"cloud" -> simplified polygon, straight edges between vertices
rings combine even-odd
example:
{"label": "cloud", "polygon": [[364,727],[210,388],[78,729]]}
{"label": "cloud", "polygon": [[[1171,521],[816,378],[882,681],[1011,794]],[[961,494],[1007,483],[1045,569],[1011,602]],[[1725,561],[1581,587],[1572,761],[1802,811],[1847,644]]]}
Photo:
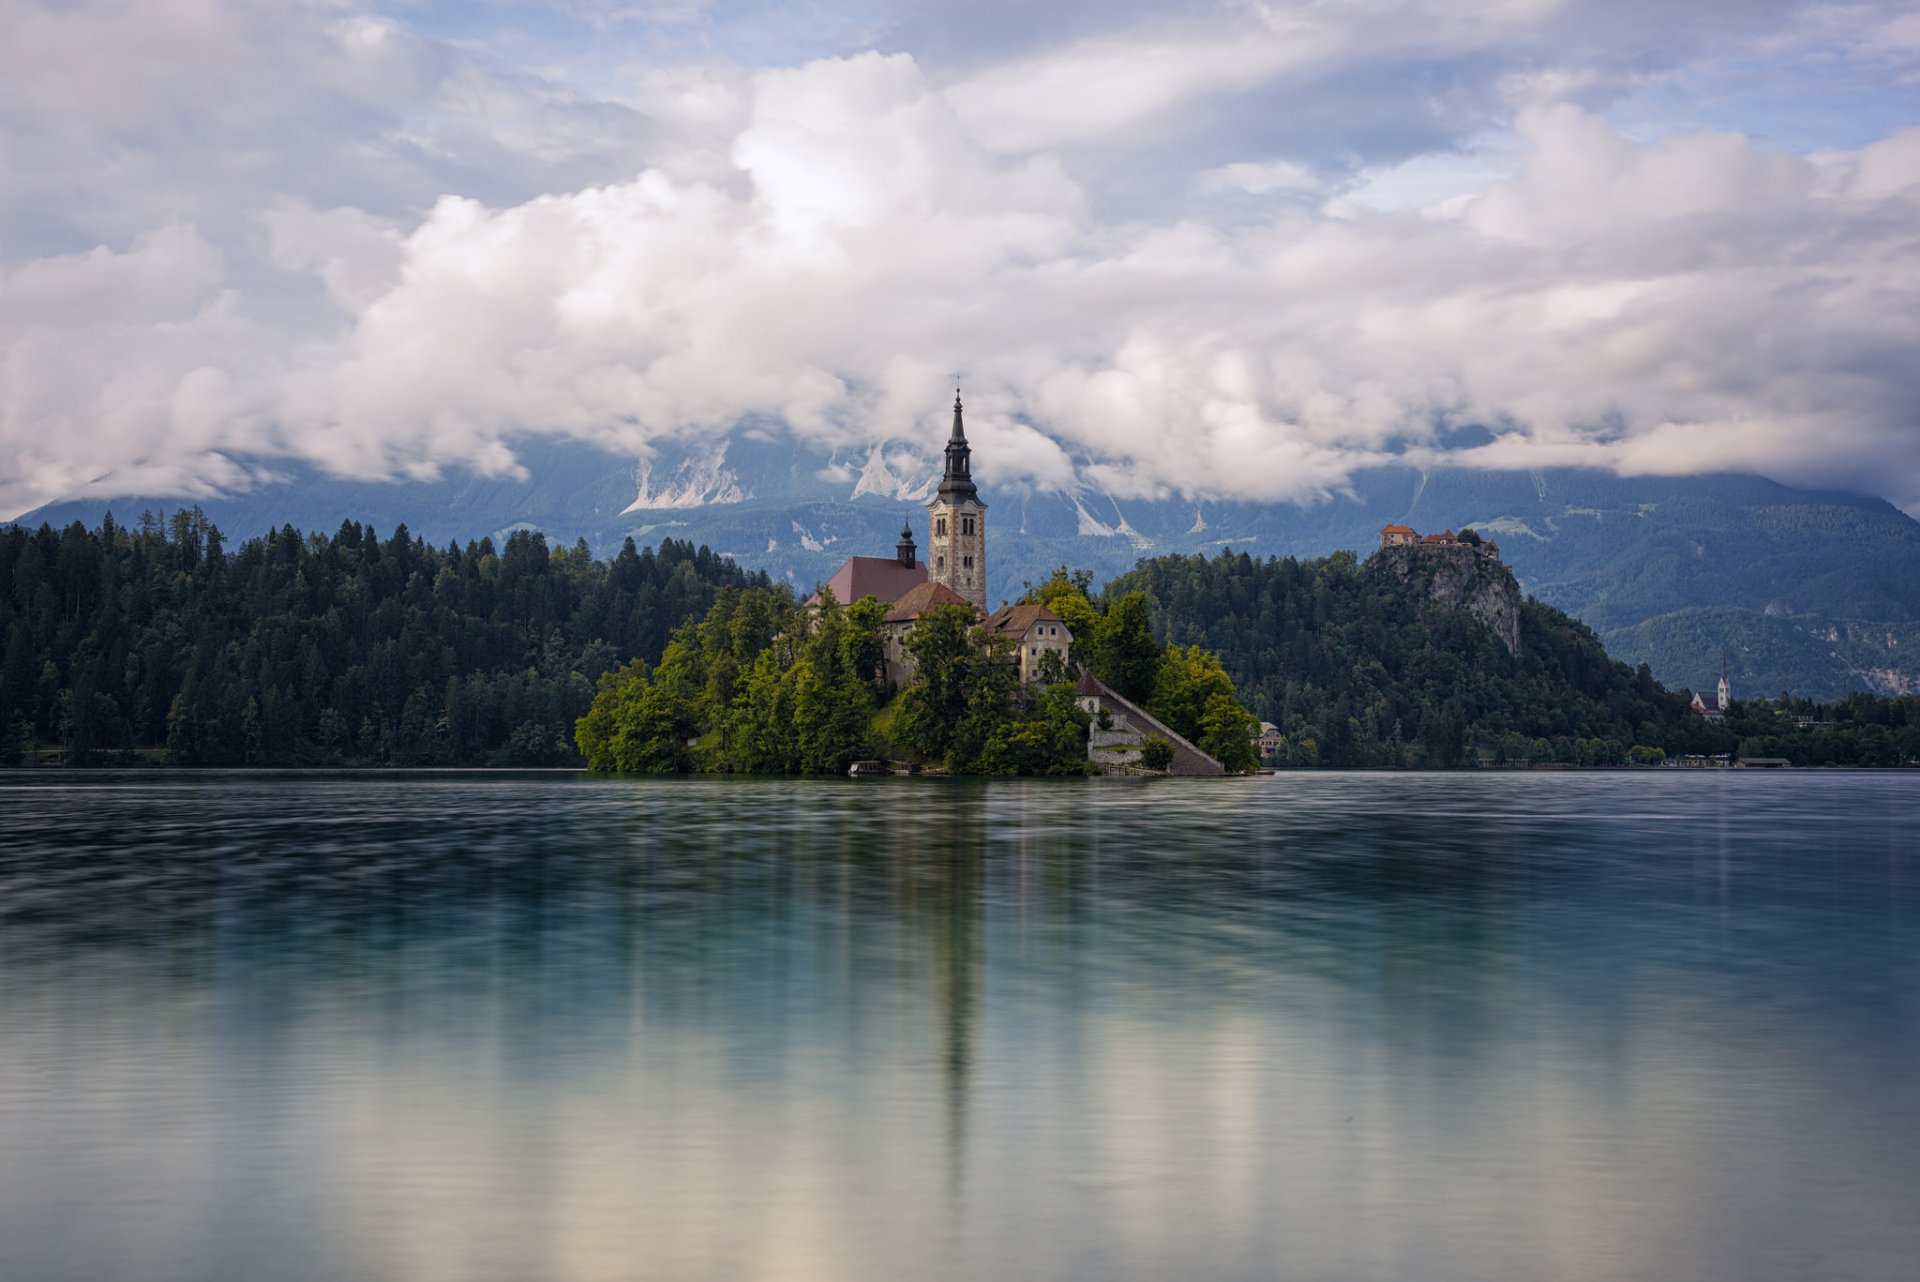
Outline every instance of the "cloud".
{"label": "cloud", "polygon": [[[286,457],[355,477],[517,472],[513,439],[557,433],[632,454],[665,437],[720,435],[753,418],[835,447],[938,434],[950,378],[965,379],[972,427],[1006,483],[1259,499],[1307,498],[1339,488],[1354,468],[1394,457],[1518,468],[1568,463],[1645,473],[1735,468],[1864,488],[1920,506],[1911,352],[1920,336],[1920,129],[1897,130],[1866,146],[1799,154],[1726,129],[1630,137],[1591,109],[1555,98],[1592,82],[1543,67],[1517,89],[1503,64],[1486,93],[1520,104],[1508,127],[1461,136],[1462,149],[1340,173],[1298,156],[1256,150],[1167,170],[1178,198],[1165,214],[1116,211],[1101,174],[1073,150],[1267,79],[1321,75],[1360,46],[1316,10],[1261,9],[1247,51],[1199,76],[1215,35],[1160,27],[1085,36],[956,79],[897,52],[754,70],[723,64],[642,68],[617,103],[568,95],[552,81],[474,63],[349,5],[312,4],[267,45],[325,51],[325,71],[293,91],[324,182],[289,175],[299,159],[270,147],[259,187],[213,211],[257,134],[213,132],[219,181],[181,217],[158,216],[162,183],[115,207],[106,246],[16,257],[0,281],[0,510],[11,511],[120,476],[233,486]],[[1373,47],[1506,48],[1568,27],[1565,6],[1515,4],[1466,21],[1415,3],[1369,10],[1405,27]],[[117,138],[140,128],[141,102],[173,101],[172,83],[129,88],[85,129]],[[502,194],[450,186],[448,176],[489,155],[514,157]],[[186,92],[173,108],[195,119],[257,72]],[[345,102],[365,130],[359,158],[317,122]],[[1141,76],[1126,96],[1080,104],[1118,68]],[[1019,123],[1017,85],[1024,74],[1053,114]],[[1492,442],[1458,452],[1449,429],[1468,422],[1491,428]],[[122,45],[146,30],[125,6],[113,10]],[[610,30],[640,19],[603,4],[594,17]],[[1653,11],[1626,5],[1618,28],[1635,31]]]}
{"label": "cloud", "polygon": [[1196,184],[1200,191],[1214,193],[1235,192],[1258,196],[1281,192],[1316,192],[1325,189],[1326,183],[1304,166],[1286,160],[1271,160],[1263,162],[1237,162],[1202,171],[1197,177]]}

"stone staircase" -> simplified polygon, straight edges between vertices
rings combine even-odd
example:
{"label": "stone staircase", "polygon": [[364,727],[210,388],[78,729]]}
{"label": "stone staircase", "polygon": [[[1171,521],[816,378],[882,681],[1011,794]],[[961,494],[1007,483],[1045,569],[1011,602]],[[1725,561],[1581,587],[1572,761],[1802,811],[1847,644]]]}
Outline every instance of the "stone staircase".
{"label": "stone staircase", "polygon": [[[1141,770],[1139,749],[1149,735],[1157,735],[1173,745],[1173,757],[1166,773],[1173,775],[1225,775],[1225,766],[1169,727],[1083,670],[1075,693],[1080,706],[1096,719],[1089,731],[1088,756],[1106,774],[1130,774]],[[1111,727],[1102,729],[1098,719],[1103,709],[1109,716]]]}

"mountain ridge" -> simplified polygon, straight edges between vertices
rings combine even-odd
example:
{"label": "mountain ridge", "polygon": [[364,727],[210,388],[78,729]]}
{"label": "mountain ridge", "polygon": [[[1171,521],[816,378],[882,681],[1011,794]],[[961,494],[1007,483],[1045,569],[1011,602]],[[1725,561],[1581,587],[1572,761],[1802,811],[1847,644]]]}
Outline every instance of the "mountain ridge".
{"label": "mountain ridge", "polygon": [[[980,471],[992,506],[988,597],[1008,600],[1062,562],[1092,570],[1100,581],[1125,573],[1140,556],[1242,549],[1259,556],[1314,557],[1342,548],[1370,554],[1383,524],[1402,521],[1423,531],[1471,526],[1498,540],[1524,591],[1628,645],[1669,684],[1697,686],[1724,648],[1735,650],[1748,688],[1831,695],[1858,673],[1874,673],[1882,693],[1920,682],[1920,646],[1875,658],[1761,641],[1747,617],[1802,619],[1802,630],[1920,621],[1920,524],[1880,498],[1786,486],[1757,476],[1629,477],[1571,469],[1505,473],[1389,466],[1357,471],[1343,490],[1306,503],[1123,497],[1096,491],[994,486],[991,455],[980,455]],[[689,538],[801,589],[827,577],[846,556],[891,550],[903,520],[918,526],[937,464],[908,441],[891,441],[851,450],[816,450],[758,424],[719,441],[661,443],[646,460],[621,459],[586,444],[543,439],[519,444],[527,480],[454,472],[439,481],[360,482],[327,477],[310,467],[275,465],[284,482],[197,501],[223,530],[240,539],[284,524],[326,530],[349,518],[389,530],[400,524],[438,544],[539,528],[558,544],[583,538],[597,554],[612,554],[624,539]],[[24,523],[93,523],[109,509],[124,522],[141,510],[183,507],[180,498],[151,496],[62,500],[20,518]],[[1646,628],[1653,620],[1701,609],[1725,609],[1726,634],[1704,647],[1699,623]]]}

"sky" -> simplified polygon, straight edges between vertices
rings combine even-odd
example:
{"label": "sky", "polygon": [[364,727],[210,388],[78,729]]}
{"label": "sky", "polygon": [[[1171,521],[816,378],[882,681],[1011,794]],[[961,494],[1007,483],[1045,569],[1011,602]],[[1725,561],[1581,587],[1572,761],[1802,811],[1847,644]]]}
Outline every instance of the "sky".
{"label": "sky", "polygon": [[1920,12],[1907,3],[1814,4],[1779,0],[1231,0],[1227,3],[662,0],[10,0],[0,7],[0,519],[70,494],[212,494],[261,483],[295,462],[358,479],[522,473],[516,449],[544,435],[590,441],[622,456],[772,422],[823,448],[939,437],[956,383],[1000,484],[1156,496],[1312,501],[1380,462],[1508,468],[1588,466],[1634,475],[1737,470],[1880,495],[1920,515]]}

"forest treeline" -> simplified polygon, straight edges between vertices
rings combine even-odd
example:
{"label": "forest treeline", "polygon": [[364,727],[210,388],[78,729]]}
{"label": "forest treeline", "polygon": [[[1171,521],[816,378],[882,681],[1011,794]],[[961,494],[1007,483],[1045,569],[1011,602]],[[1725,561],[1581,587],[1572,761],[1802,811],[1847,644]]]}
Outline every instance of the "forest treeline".
{"label": "forest treeline", "polygon": [[[538,532],[435,548],[399,528],[384,538],[350,520],[330,536],[285,528],[232,548],[196,508],[128,525],[0,528],[0,764],[53,756],[79,764],[148,758],[188,765],[570,765],[584,762],[576,738],[601,686],[619,687],[661,735],[620,738],[630,768],[840,769],[848,759],[900,751],[969,771],[1043,773],[1077,764],[1084,726],[1062,690],[1013,691],[957,618],[927,631],[924,690],[887,692],[870,681],[880,626],[870,606],[848,605],[825,631],[800,628],[793,593],[705,548],[674,540],[595,561],[582,543],[552,548]],[[1799,765],[1899,765],[1920,761],[1920,698],[1854,695],[1829,703],[1782,698],[1735,700],[1725,723],[1708,723],[1650,675],[1611,660],[1589,628],[1546,605],[1522,602],[1519,656],[1463,613],[1424,611],[1426,584],[1381,573],[1349,553],[1302,562],[1227,554],[1149,558],[1098,593],[1065,569],[1031,590],[1075,631],[1074,659],[1215,754],[1238,759],[1248,708],[1281,729],[1281,765],[1448,767],[1489,760],[1615,764],[1691,753],[1783,757]]]}
{"label": "forest treeline", "polygon": [[721,590],[766,589],[769,581],[704,548],[670,539],[642,552],[629,540],[610,560],[594,560],[583,543],[552,549],[537,531],[435,549],[400,526],[385,538],[350,520],[330,536],[285,528],[232,548],[196,507],[125,526],[108,517],[98,529],[0,527],[0,765],[52,745],[73,763],[122,759],[141,749],[182,765],[578,765],[573,726],[591,703],[597,678],[637,655],[657,656],[680,623],[707,610]]}
{"label": "forest treeline", "polygon": [[1725,723],[1712,723],[1690,708],[1688,695],[1661,687],[1644,664],[1635,669],[1611,659],[1589,627],[1551,607],[1529,600],[1520,603],[1520,653],[1512,656],[1495,636],[1461,611],[1425,611],[1428,582],[1418,575],[1405,581],[1347,552],[1311,561],[1224,552],[1212,557],[1174,555],[1148,559],[1106,587],[1108,597],[1142,591],[1153,600],[1155,634],[1168,642],[1203,645],[1217,654],[1255,715],[1278,726],[1285,741],[1276,760],[1285,765],[1455,767],[1485,760],[1607,765],[1654,761],[1686,754],[1784,757],[1799,765],[1894,765],[1920,761],[1920,698],[1853,695],[1829,705],[1786,699],[1735,700]]}

